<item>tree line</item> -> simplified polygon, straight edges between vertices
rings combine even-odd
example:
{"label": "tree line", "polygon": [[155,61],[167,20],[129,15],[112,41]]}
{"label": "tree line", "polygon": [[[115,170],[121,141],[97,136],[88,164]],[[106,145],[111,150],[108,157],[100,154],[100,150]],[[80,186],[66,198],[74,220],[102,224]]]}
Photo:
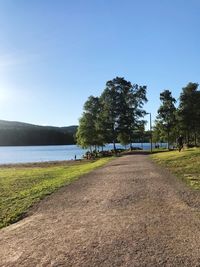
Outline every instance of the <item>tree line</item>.
{"label": "tree line", "polygon": [[149,131],[145,131],[145,123],[144,116],[148,113],[142,108],[147,101],[146,93],[147,87],[132,83],[121,77],[117,77],[107,82],[105,88],[99,97],[90,96],[84,105],[84,110],[82,116],[79,121],[79,126],[76,134],[77,144],[84,148],[95,149],[109,143],[113,143],[113,149],[116,150],[116,142],[120,142],[123,146],[135,142],[149,141],[151,135],[154,143],[168,142],[168,148],[176,143],[178,136],[183,135],[185,143],[189,146],[197,146],[200,141],[200,92],[198,89],[198,83],[188,83],[182,90],[178,99],[174,98],[170,90],[163,90],[160,94],[160,99],[161,103],[158,112],[153,128]]}
{"label": "tree line", "polygon": [[40,126],[23,123],[17,122],[0,121],[0,146],[23,146],[46,145],[60,145],[75,144],[75,134],[78,126],[60,127]]}
{"label": "tree line", "polygon": [[121,77],[117,77],[107,82],[105,88],[99,97],[90,96],[84,105],[84,110],[82,116],[79,121],[79,127],[76,136],[77,140],[77,144],[84,148],[96,149],[108,143],[113,143],[113,149],[116,150],[116,142],[119,142],[124,145],[131,144],[136,138],[144,133],[145,122],[143,118],[146,113],[142,106],[147,102],[146,93],[147,87],[143,85],[133,84]]}
{"label": "tree line", "polygon": [[187,146],[197,146],[200,141],[200,92],[198,89],[198,83],[194,83],[190,82],[184,87],[183,87],[178,100],[174,98],[170,90],[165,90],[160,94],[160,98],[161,104],[158,110],[158,113],[153,131],[153,138],[154,142],[168,141],[168,148],[176,142],[178,136],[182,135]]}

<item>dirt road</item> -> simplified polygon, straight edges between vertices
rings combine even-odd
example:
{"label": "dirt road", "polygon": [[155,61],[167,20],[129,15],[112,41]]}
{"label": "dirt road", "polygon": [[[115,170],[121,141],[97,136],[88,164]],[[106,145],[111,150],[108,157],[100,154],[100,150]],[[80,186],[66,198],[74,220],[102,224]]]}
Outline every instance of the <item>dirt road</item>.
{"label": "dirt road", "polygon": [[97,266],[129,266],[133,267],[140,266],[191,266],[189,267],[200,266],[200,193],[191,191],[175,178],[169,175],[167,171],[161,170],[153,164],[146,155],[130,155],[114,160],[107,165],[87,175],[70,185],[61,189],[44,200],[39,205],[33,209],[27,218],[0,231],[0,266],[26,267],[45,266],[74,266],[88,267]]}

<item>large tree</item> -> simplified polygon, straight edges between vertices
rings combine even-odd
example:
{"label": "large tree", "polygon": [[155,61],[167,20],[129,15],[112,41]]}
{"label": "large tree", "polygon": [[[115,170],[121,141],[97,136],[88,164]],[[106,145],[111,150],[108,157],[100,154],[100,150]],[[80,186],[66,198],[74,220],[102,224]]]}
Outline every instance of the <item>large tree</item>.
{"label": "large tree", "polygon": [[84,106],[84,111],[80,121],[80,123],[77,134],[77,143],[83,147],[101,146],[107,143],[113,143],[114,150],[116,150],[115,142],[119,141],[123,144],[133,143],[134,131],[141,131],[141,124],[145,123],[140,119],[146,114],[142,107],[147,100],[146,97],[146,86],[138,86],[137,84],[133,85],[128,81],[121,77],[117,77],[106,83],[106,87],[100,97],[89,97]]}
{"label": "large tree", "polygon": [[157,127],[159,127],[160,132],[164,132],[166,134],[166,138],[168,143],[168,148],[169,150],[170,143],[174,137],[174,130],[176,126],[176,108],[175,106],[176,100],[172,95],[172,94],[169,90],[165,90],[161,93],[160,94],[160,98],[161,104],[158,110],[157,123]]}
{"label": "large tree", "polygon": [[147,101],[146,96],[146,86],[131,85],[131,82],[127,81],[123,78],[117,77],[112,80],[106,83],[106,87],[100,98],[103,107],[102,118],[101,116],[103,122],[102,126],[107,140],[113,143],[114,149],[116,149],[115,144],[117,140],[124,144],[132,143],[133,133],[140,124],[139,123],[140,118],[144,116],[145,112],[142,108],[145,101]]}
{"label": "large tree", "polygon": [[190,142],[194,142],[195,146],[197,143],[197,136],[200,132],[200,91],[198,91],[198,84],[196,83],[190,83],[192,82],[188,83],[186,87],[182,88],[182,92],[180,96],[180,102],[178,110],[178,115],[180,126],[181,129],[186,137],[187,144],[189,145]]}

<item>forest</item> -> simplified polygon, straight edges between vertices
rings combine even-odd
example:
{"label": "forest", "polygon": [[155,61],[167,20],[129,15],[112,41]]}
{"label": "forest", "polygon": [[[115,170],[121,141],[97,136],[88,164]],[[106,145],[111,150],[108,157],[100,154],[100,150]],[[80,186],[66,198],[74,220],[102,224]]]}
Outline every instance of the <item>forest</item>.
{"label": "forest", "polygon": [[153,140],[154,143],[167,142],[170,149],[170,146],[175,147],[178,136],[182,135],[184,139],[184,143],[188,146],[197,146],[200,141],[200,91],[198,91],[198,83],[189,83],[181,89],[180,97],[176,100],[173,96],[171,90],[163,90],[160,94],[160,104],[154,125],[149,131],[145,131],[145,126],[147,122],[144,116],[148,114],[144,109],[144,105],[147,101],[146,92],[147,94],[147,85],[142,85],[134,84],[126,80],[122,77],[117,77],[107,82],[105,88],[99,97],[90,96],[84,105],[82,117],[80,118],[78,130],[76,136],[77,140],[77,144],[84,148],[97,149],[95,148],[103,146],[107,143],[113,143],[113,149],[116,150],[116,142],[120,142],[124,146],[136,142],[140,142]]}
{"label": "forest", "polygon": [[160,98],[161,104],[158,110],[158,113],[153,130],[153,142],[160,142],[164,140],[168,141],[168,147],[173,146],[176,142],[178,136],[182,135],[184,139],[184,143],[189,147],[198,146],[200,142],[200,92],[198,89],[198,83],[189,82],[186,86],[182,88],[179,98],[177,99],[174,98],[170,90],[165,90],[160,93]]}
{"label": "forest", "polygon": [[0,146],[19,146],[50,145],[60,145],[75,144],[75,134],[78,126],[60,127],[42,126],[34,125],[26,123],[16,122],[5,121],[1,120],[0,123]]}

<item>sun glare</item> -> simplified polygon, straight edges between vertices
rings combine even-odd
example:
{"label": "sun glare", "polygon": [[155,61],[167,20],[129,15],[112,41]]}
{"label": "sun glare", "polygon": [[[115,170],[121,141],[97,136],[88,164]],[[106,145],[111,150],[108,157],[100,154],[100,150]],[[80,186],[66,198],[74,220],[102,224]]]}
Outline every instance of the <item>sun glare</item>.
{"label": "sun glare", "polygon": [[5,89],[5,87],[1,86],[0,87],[0,101],[1,105],[5,103],[9,103],[7,102],[10,101],[12,97],[12,93],[10,89]]}

